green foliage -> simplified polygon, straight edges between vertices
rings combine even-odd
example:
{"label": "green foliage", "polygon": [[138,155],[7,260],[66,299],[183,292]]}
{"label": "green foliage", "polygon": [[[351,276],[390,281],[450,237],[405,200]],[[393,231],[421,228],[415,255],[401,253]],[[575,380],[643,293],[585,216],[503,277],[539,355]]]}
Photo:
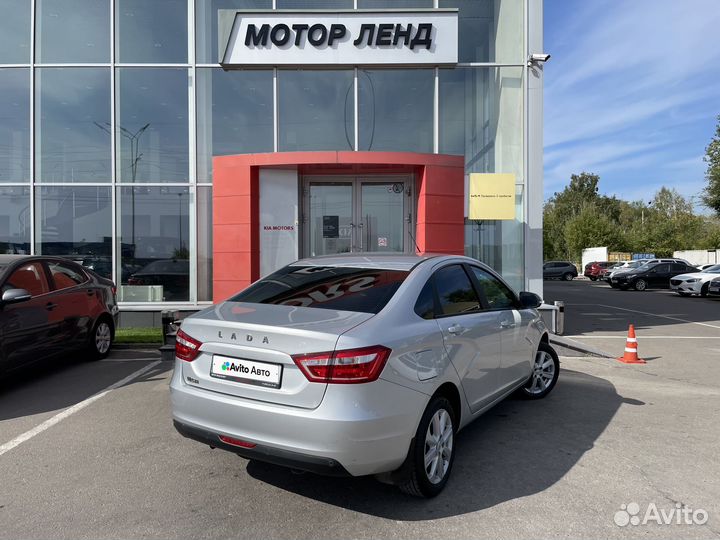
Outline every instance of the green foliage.
{"label": "green foliage", "polygon": [[115,332],[115,343],[151,343],[156,344],[163,343],[162,328],[146,327],[127,327],[125,328],[117,328]]}
{"label": "green foliage", "polygon": [[607,246],[609,251],[652,252],[659,256],[671,256],[675,250],[690,249],[720,249],[720,220],[694,214],[692,204],[674,189],[662,188],[654,195],[653,201],[647,204],[643,201],[625,201],[599,194],[599,177],[588,172],[579,175],[572,175],[570,184],[560,193],[556,193],[546,203],[544,209],[544,255],[546,260],[551,259],[579,260],[583,249],[596,246]]}
{"label": "green foliage", "polygon": [[182,246],[174,249],[173,253],[172,258],[177,260],[178,259],[182,260],[189,259],[189,250],[186,246]]}
{"label": "green foliage", "polygon": [[564,231],[568,249],[571,254],[580,254],[584,248],[594,246],[619,246],[622,242],[620,230],[610,218],[602,213],[599,207],[594,205],[587,205],[578,214],[567,221]]}
{"label": "green foliage", "polygon": [[715,135],[707,147],[704,160],[707,164],[707,168],[706,175],[707,185],[704,190],[702,196],[703,203],[708,207],[715,211],[718,216],[720,216],[720,116],[718,116],[718,123],[716,127]]}

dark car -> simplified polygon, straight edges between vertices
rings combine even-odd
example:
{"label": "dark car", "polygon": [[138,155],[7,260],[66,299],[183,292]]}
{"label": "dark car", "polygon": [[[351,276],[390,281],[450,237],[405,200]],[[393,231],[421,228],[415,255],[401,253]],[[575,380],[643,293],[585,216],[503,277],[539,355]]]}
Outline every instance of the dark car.
{"label": "dark car", "polygon": [[671,263],[656,263],[650,262],[630,271],[612,277],[612,284],[624,290],[630,288],[634,288],[635,290],[642,291],[648,288],[670,288],[670,278],[678,275],[690,272],[697,272],[697,268],[686,264],[677,262]]}
{"label": "dark car", "polygon": [[118,309],[115,294],[115,287],[112,282],[69,260],[57,257],[11,255],[0,255],[0,372],[11,371],[29,363],[74,351],[83,351],[94,360],[106,357],[112,344]]}
{"label": "dark car", "polygon": [[186,259],[164,259],[151,262],[130,276],[127,281],[128,285],[153,286],[162,285],[162,290],[163,300],[167,301],[182,300],[187,300],[189,288],[189,261]]}
{"label": "dark car", "polygon": [[569,281],[578,276],[577,268],[572,263],[565,261],[549,261],[544,263],[543,268],[543,279],[561,279]]}
{"label": "dark car", "polygon": [[584,276],[588,277],[591,281],[595,281],[602,278],[601,277],[604,270],[610,268],[617,263],[610,261],[595,261],[587,264],[584,269]]}

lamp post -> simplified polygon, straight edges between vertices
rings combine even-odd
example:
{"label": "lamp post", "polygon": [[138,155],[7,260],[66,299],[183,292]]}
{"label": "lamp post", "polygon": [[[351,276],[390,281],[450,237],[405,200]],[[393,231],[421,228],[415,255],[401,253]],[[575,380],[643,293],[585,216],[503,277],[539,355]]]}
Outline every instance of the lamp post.
{"label": "lamp post", "polygon": [[[139,152],[139,140],[142,135],[151,124],[147,123],[134,133],[121,126],[117,126],[121,135],[130,141],[131,175],[133,185],[131,193],[132,219],[131,217],[131,242],[134,250],[135,240],[135,189],[134,185],[136,181],[138,164],[142,157],[142,153]],[[94,122],[97,127],[110,134],[112,132],[106,126],[111,127],[110,123],[106,121],[104,125]]]}
{"label": "lamp post", "polygon": [[151,123],[148,123],[134,133],[119,125],[120,134],[130,141],[131,173],[132,182],[131,201],[132,212],[131,223],[131,242],[134,251],[135,247],[135,186],[138,164],[142,157],[142,153],[139,152],[139,139]]}

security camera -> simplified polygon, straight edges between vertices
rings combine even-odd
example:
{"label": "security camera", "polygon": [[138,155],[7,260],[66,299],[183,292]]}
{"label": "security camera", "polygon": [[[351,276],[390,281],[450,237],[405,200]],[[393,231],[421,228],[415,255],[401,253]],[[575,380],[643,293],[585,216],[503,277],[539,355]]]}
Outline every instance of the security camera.
{"label": "security camera", "polygon": [[534,65],[532,64],[545,63],[550,59],[551,55],[546,53],[534,53],[529,56],[527,64],[530,66]]}

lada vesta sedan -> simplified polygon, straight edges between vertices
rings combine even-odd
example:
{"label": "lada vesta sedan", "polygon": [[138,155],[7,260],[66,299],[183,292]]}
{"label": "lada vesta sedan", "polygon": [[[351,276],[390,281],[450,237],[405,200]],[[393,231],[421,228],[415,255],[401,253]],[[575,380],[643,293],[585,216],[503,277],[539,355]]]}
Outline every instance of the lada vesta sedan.
{"label": "lada vesta sedan", "polygon": [[558,357],[548,343],[548,331],[536,309],[542,301],[535,293],[517,294],[491,269],[473,259],[457,256],[428,256],[355,254],[300,260],[260,280],[232,298],[185,319],[177,336],[175,368],[171,383],[172,413],[176,429],[184,436],[249,458],[327,475],[376,475],[415,496],[435,497],[448,482],[455,454],[457,432],[514,391],[529,399],[543,398],[553,389],[559,374]]}

